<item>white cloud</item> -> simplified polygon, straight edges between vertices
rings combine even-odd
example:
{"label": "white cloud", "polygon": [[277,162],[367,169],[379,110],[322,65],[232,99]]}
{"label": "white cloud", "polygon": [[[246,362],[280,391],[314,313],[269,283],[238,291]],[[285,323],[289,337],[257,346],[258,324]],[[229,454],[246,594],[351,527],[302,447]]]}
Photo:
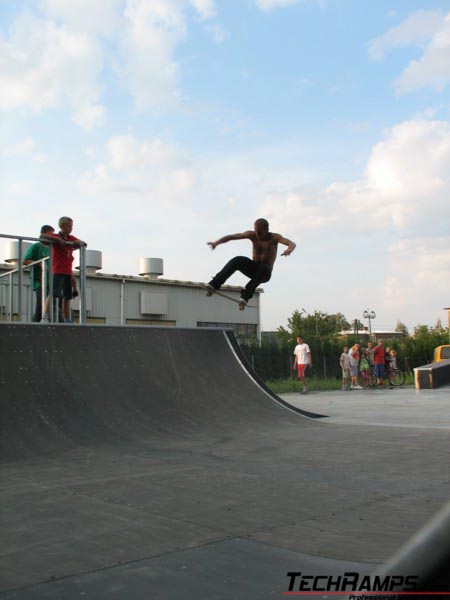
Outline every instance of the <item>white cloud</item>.
{"label": "white cloud", "polygon": [[116,32],[120,24],[120,16],[119,9],[123,0],[78,0],[63,1],[59,0],[39,0],[39,4],[44,14],[52,20],[59,21],[72,29],[92,35],[98,34],[110,37]]}
{"label": "white cloud", "polygon": [[32,154],[36,147],[36,143],[34,139],[30,137],[28,137],[14,145],[9,147],[4,150],[4,154],[7,156],[17,156],[21,157],[26,156]]}
{"label": "white cloud", "polygon": [[414,239],[403,239],[389,247],[386,262],[387,275],[380,299],[383,307],[391,313],[397,309],[397,314],[406,319],[409,311],[412,315],[420,314],[424,306],[434,306],[437,314],[450,294],[450,235],[440,237],[421,237]]}
{"label": "white cloud", "polygon": [[[90,195],[105,195],[116,194],[122,199],[123,205],[128,207],[134,202],[138,202],[140,213],[147,211],[151,212],[161,205],[180,205],[189,200],[196,183],[196,174],[191,164],[178,148],[165,143],[158,139],[140,141],[129,134],[115,137],[109,139],[104,150],[104,160],[92,169],[82,175],[79,181],[83,193]],[[146,205],[141,204],[144,198]]]}
{"label": "white cloud", "polygon": [[146,169],[158,165],[170,164],[175,162],[175,149],[168,144],[164,143],[158,138],[148,141],[139,142],[130,134],[119,136],[112,138],[108,141],[107,148],[111,166],[115,170],[124,170],[130,168],[142,168]]}
{"label": "white cloud", "polygon": [[370,56],[375,60],[382,60],[388,52],[394,48],[407,46],[411,44],[423,44],[433,36],[442,26],[443,16],[440,11],[433,11],[419,10],[408,16],[400,25],[390,28],[387,32],[371,41],[368,47]]}
{"label": "white cloud", "polygon": [[32,159],[34,163],[40,164],[45,163],[47,160],[47,155],[44,153],[38,153],[34,155]]}
{"label": "white cloud", "polygon": [[91,131],[96,127],[104,124],[106,115],[106,111],[104,106],[98,105],[94,105],[78,112],[74,115],[73,120],[82,128],[87,131]]}
{"label": "white cloud", "polygon": [[[187,11],[190,6],[196,11],[201,21],[208,21],[217,15],[215,0],[99,0],[74,0],[68,3],[57,0],[39,0],[34,6],[14,16],[9,33],[0,36],[0,109],[24,108],[36,112],[52,108],[70,110],[73,121],[88,131],[104,123],[105,110],[100,101],[100,76],[109,68],[112,76],[119,79],[126,92],[131,94],[138,109],[142,111],[155,111],[178,102],[179,95],[179,65],[175,56],[177,48],[185,39],[188,25]],[[216,43],[222,43],[228,35],[218,22],[205,25]]]}
{"label": "white cloud", "polygon": [[354,232],[374,232],[393,226],[400,234],[421,235],[450,227],[450,172],[448,168],[450,161],[450,123],[446,121],[413,120],[402,123],[391,129],[385,139],[374,146],[366,166],[363,180],[353,182],[336,182],[324,188],[312,188],[299,192],[293,191],[281,194],[267,196],[261,211],[280,228],[288,231],[303,230],[328,231],[331,224],[338,231],[349,229]]}
{"label": "white cloud", "polygon": [[220,44],[224,42],[229,36],[229,34],[221,25],[217,24],[213,24],[205,26],[206,31],[210,34],[212,38],[215,43]]}
{"label": "white cloud", "polygon": [[8,195],[15,196],[23,196],[29,193],[30,189],[30,185],[26,182],[22,182],[18,181],[9,185],[6,190]]}
{"label": "white cloud", "polygon": [[276,8],[280,8],[289,6],[298,3],[304,0],[255,0],[257,7],[264,11],[269,11]]}
{"label": "white cloud", "polygon": [[199,14],[201,19],[204,20],[210,19],[216,16],[217,9],[216,8],[216,4],[214,0],[190,0],[190,3],[195,9]]}
{"label": "white cloud", "polygon": [[123,61],[121,70],[123,79],[129,88],[137,106],[140,110],[153,110],[162,106],[173,103],[178,94],[178,74],[179,68],[174,58],[174,53],[177,46],[185,37],[186,29],[186,23],[182,12],[179,3],[171,3],[164,0],[128,0],[125,9],[125,21],[122,35],[121,46]]}
{"label": "white cloud", "polygon": [[440,93],[450,81],[450,12],[442,23],[438,31],[432,36],[431,40],[427,46],[423,55],[419,60],[413,60],[395,82],[395,89],[397,94],[402,94],[411,92],[424,87],[428,87]]}
{"label": "white cloud", "polygon": [[[393,325],[394,316],[412,324],[417,323],[419,313],[423,322],[431,322],[440,312],[450,294],[450,156],[450,121],[428,121],[423,119],[407,121],[394,127],[386,134],[385,139],[374,146],[360,181],[337,181],[326,187],[312,186],[277,194],[269,193],[257,212],[270,220],[272,230],[281,232],[299,243],[299,251],[307,256],[310,269],[321,274],[315,281],[315,290],[309,294],[315,298],[315,307],[330,305],[330,310],[337,310],[339,299],[319,300],[329,294],[329,284],[339,263],[339,278],[347,278],[355,297],[347,295],[340,308],[346,315],[350,306],[364,305],[370,297],[388,327]],[[378,272],[373,278],[370,274],[374,265]]]}
{"label": "white cloud", "polygon": [[46,159],[46,155],[43,153],[38,151],[37,145],[34,139],[30,137],[28,137],[11,146],[5,148],[3,152],[4,156],[8,157],[17,158],[31,158],[32,161],[36,163],[43,163]]}
{"label": "white cloud", "polygon": [[428,87],[440,93],[450,81],[450,12],[446,17],[439,11],[431,11],[421,10],[413,13],[398,26],[390,28],[387,32],[371,41],[368,47],[370,56],[375,60],[383,60],[388,52],[395,48],[416,45],[423,49],[422,57],[411,61],[393,84],[397,95],[411,92],[424,87]]}
{"label": "white cloud", "polygon": [[72,31],[64,26],[57,26],[54,22],[41,19],[29,14],[22,14],[14,21],[9,37],[0,36],[0,53],[3,57],[0,67],[0,108],[5,109],[26,108],[36,112],[49,108],[59,108],[67,106],[76,111],[89,109],[96,101],[98,97],[97,77],[101,68],[101,59],[99,46],[82,33]]}
{"label": "white cloud", "polygon": [[[198,13],[202,22],[210,19],[216,15],[216,3],[212,0],[181,0],[177,2],[169,0],[126,0],[122,30],[119,44],[122,57],[119,64],[119,70],[123,83],[130,91],[136,106],[141,111],[157,111],[168,106],[178,103],[180,95],[179,84],[180,67],[175,58],[176,49],[185,39],[188,26],[185,11],[190,4]],[[220,43],[228,36],[218,23],[207,26],[215,42]]]}

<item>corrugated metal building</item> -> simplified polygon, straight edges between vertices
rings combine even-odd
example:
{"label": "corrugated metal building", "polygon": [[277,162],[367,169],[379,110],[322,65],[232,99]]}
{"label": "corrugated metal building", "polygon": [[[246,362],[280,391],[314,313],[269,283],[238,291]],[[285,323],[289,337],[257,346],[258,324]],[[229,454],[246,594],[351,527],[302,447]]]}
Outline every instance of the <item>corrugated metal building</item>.
{"label": "corrugated metal building", "polygon": [[[260,340],[260,289],[256,292],[250,304],[256,308],[247,307],[244,311],[239,310],[238,304],[217,295],[208,298],[202,284],[195,282],[162,279],[163,266],[161,259],[140,259],[139,266],[140,276],[132,276],[98,273],[97,270],[101,268],[101,252],[87,250],[86,296],[87,322],[111,325],[151,325],[185,327],[231,327],[238,336],[256,335]],[[0,319],[9,319],[11,299],[8,283],[9,277],[2,277],[0,281]],[[30,321],[34,300],[31,294],[29,273],[27,269],[23,273],[23,283],[24,287],[22,311]],[[225,286],[221,289],[236,300],[239,300],[241,287]],[[0,264],[0,274],[8,272],[17,266],[17,261],[10,257],[8,263]],[[17,275],[16,273],[13,288],[13,319],[17,320],[17,289]],[[78,319],[79,301],[77,297],[71,304],[74,321]]]}

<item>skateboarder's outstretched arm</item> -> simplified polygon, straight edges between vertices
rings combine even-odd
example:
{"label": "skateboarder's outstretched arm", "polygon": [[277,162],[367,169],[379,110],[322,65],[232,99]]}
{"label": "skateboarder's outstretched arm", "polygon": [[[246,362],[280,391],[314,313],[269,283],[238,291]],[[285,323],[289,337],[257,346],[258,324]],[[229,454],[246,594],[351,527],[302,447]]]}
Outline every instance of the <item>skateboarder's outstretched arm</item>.
{"label": "skateboarder's outstretched arm", "polygon": [[251,231],[245,231],[247,232],[233,234],[224,236],[214,242],[207,242],[208,246],[210,246],[211,250],[213,250],[219,245],[234,240],[248,239],[253,232]]}
{"label": "skateboarder's outstretched arm", "polygon": [[296,244],[292,241],[284,237],[279,234],[273,234],[277,236],[276,241],[287,246],[287,249],[280,255],[283,256],[289,256],[295,249],[296,248]]}

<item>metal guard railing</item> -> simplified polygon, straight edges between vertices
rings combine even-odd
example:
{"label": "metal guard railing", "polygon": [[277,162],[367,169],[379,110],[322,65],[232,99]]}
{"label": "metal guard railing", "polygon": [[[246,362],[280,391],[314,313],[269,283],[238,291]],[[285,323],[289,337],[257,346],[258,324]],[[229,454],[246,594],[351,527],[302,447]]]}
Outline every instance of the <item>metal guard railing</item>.
{"label": "metal guard railing", "polygon": [[[23,305],[24,289],[24,284],[23,271],[36,264],[42,262],[42,267],[48,261],[48,288],[52,297],[53,284],[52,261],[51,252],[49,258],[45,258],[28,265],[23,265],[24,252],[23,251],[23,241],[41,242],[39,238],[24,236],[4,234],[0,234],[0,238],[10,239],[18,242],[18,267],[10,271],[0,274],[0,284],[2,279],[8,277],[10,289],[9,312],[11,321],[14,313],[13,275],[17,274],[17,313],[19,322],[27,322],[28,318],[24,311]],[[80,324],[86,324],[86,248],[82,246],[78,248],[80,252],[79,279],[79,297],[80,301],[79,320]],[[41,284],[42,296],[42,307],[44,305],[46,294],[45,268],[42,268],[42,280]],[[54,323],[55,319],[53,301],[49,302],[49,321]]]}

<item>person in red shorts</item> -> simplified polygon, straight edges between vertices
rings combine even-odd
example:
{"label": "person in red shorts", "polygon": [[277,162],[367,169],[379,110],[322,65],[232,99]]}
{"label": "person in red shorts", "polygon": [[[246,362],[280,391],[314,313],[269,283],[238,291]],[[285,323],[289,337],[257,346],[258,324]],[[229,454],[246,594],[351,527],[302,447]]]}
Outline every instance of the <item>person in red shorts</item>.
{"label": "person in red shorts", "polygon": [[[49,233],[41,235],[41,240],[52,242],[52,262],[53,284],[53,297],[58,298],[62,301],[62,311],[65,324],[70,322],[70,302],[73,297],[78,295],[75,278],[73,276],[72,266],[73,260],[73,251],[82,246],[87,246],[85,242],[77,238],[71,234],[73,227],[73,220],[69,217],[64,216],[59,219],[58,223],[60,230],[58,234],[53,233]],[[40,322],[49,323],[49,310],[50,296],[46,301],[43,318]]]}
{"label": "person in red shorts", "polygon": [[304,387],[301,393],[307,394],[309,390],[308,389],[306,377],[306,371],[308,367],[312,367],[312,361],[310,349],[308,345],[304,343],[303,339],[300,335],[297,339],[297,345],[294,350],[293,354],[295,355],[294,364],[293,368],[298,370],[298,378],[302,383]]}

